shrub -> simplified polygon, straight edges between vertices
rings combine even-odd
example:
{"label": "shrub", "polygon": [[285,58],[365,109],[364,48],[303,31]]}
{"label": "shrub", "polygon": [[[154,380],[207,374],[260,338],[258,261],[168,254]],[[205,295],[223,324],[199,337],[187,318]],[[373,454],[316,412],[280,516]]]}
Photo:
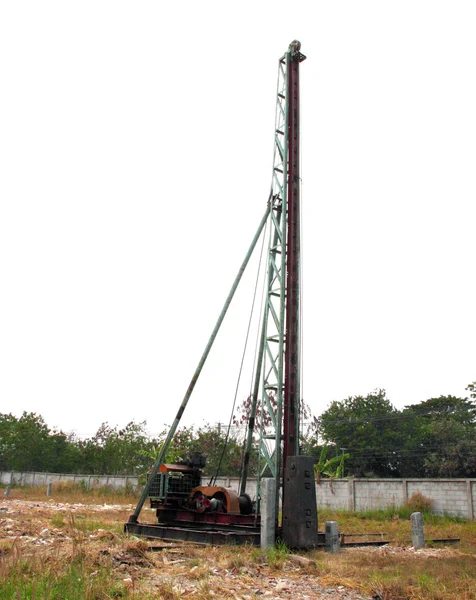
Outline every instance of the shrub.
{"label": "shrub", "polygon": [[410,515],[414,512],[421,512],[422,514],[429,515],[431,512],[431,508],[433,503],[433,499],[425,497],[420,491],[413,493],[411,497],[404,502],[403,506],[397,509],[397,513],[400,518],[410,518]]}
{"label": "shrub", "polygon": [[413,512],[430,513],[432,505],[434,500],[425,496],[419,491],[413,493],[411,497],[405,501],[404,505]]}

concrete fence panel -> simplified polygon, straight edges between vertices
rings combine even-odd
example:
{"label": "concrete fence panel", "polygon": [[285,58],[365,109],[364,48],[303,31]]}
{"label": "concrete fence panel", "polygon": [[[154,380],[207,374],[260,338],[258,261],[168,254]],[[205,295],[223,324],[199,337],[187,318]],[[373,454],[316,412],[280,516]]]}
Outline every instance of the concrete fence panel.
{"label": "concrete fence panel", "polygon": [[[358,478],[354,479],[323,479],[316,485],[317,507],[354,511],[361,511],[401,506],[415,493],[420,493],[424,496],[433,500],[432,510],[435,514],[456,516],[467,519],[474,519],[476,511],[476,479],[375,479]],[[136,488],[140,485],[139,476],[119,476],[22,472],[9,472],[0,472],[0,483],[4,485],[25,486],[45,486],[50,483],[61,482],[81,483],[87,488],[106,486],[117,489],[129,486]],[[215,485],[239,490],[240,479],[236,477],[221,477],[216,480]],[[247,485],[247,493],[254,499],[256,495],[257,484],[255,478],[249,478]]]}

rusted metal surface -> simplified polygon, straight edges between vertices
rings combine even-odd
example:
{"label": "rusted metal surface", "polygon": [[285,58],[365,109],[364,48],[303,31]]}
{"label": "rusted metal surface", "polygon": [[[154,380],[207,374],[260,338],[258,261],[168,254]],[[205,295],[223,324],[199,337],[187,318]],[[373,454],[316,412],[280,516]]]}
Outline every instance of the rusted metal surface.
{"label": "rusted metal surface", "polygon": [[201,512],[182,509],[157,508],[157,514],[159,523],[166,524],[174,523],[179,524],[188,524],[192,525],[193,523],[208,525],[254,526],[260,526],[260,519],[259,515],[250,515],[232,514],[221,512]]}
{"label": "rusted metal surface", "polygon": [[315,483],[313,465],[313,458],[304,456],[293,456],[288,458],[288,462],[285,470],[284,481],[284,495],[282,515],[282,537],[289,547],[303,549],[309,549],[318,546],[318,526]]}
{"label": "rusted metal surface", "polygon": [[196,494],[200,493],[204,496],[210,499],[218,499],[223,502],[227,513],[232,514],[240,514],[239,496],[234,490],[218,486],[197,486],[191,493],[192,500]]}
{"label": "rusted metal surface", "polygon": [[249,529],[233,530],[229,528],[223,530],[193,527],[193,528],[182,526],[178,527],[158,525],[135,523],[130,522],[125,524],[124,528],[126,532],[146,537],[167,540],[178,540],[189,541],[212,545],[239,544],[246,544],[259,545],[260,539],[260,533],[254,529]]}
{"label": "rusted metal surface", "polygon": [[288,145],[287,190],[287,234],[286,267],[287,272],[286,289],[285,359],[284,374],[283,418],[283,434],[284,438],[282,467],[284,472],[289,456],[298,455],[300,404],[300,240],[300,89],[299,73],[300,63],[304,58],[300,51],[300,42],[293,41],[286,56],[287,68],[287,141]]}

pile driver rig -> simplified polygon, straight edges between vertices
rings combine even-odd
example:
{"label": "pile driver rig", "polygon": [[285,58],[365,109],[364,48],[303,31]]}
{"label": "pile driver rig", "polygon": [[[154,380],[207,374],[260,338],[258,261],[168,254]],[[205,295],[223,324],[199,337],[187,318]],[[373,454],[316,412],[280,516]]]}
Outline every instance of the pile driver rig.
{"label": "pile driver rig", "polygon": [[[249,542],[259,544],[261,487],[263,475],[275,479],[275,513],[278,520],[278,507],[282,501],[282,525],[275,531],[290,547],[310,548],[318,545],[316,498],[312,458],[299,455],[299,434],[301,410],[300,381],[300,290],[300,73],[300,64],[306,58],[301,52],[301,43],[295,40],[279,60],[274,141],[274,153],[271,189],[265,212],[194,374],[134,512],[125,526],[126,531],[149,537],[190,540],[216,544]],[[266,294],[260,329],[261,333],[254,372],[250,412],[239,492],[227,488],[202,484],[201,475],[206,459],[198,453],[179,464],[165,464],[165,456],[216,336],[256,244],[267,224],[269,233],[266,280]],[[267,418],[268,426],[259,426],[259,453],[261,464],[258,475],[256,500],[252,501],[246,491],[251,451],[257,427],[257,413]],[[138,519],[146,499],[157,510],[158,524],[140,523]]]}

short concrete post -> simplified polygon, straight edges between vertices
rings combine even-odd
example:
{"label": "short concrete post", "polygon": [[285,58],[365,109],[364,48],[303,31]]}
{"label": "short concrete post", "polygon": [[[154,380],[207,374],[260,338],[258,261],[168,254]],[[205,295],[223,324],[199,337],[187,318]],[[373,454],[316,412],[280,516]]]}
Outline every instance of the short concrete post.
{"label": "short concrete post", "polygon": [[11,489],[11,487],[12,486],[8,485],[5,490],[4,495],[6,497],[8,497],[10,493]]}
{"label": "short concrete post", "polygon": [[276,507],[275,503],[276,497],[276,482],[274,478],[263,478],[261,481],[261,498],[260,502],[261,524],[261,533],[260,538],[261,548],[266,550],[275,545],[276,539]]}
{"label": "short concrete post", "polygon": [[335,521],[325,521],[325,548],[326,552],[336,552],[340,551],[340,542],[338,528],[338,523]]}
{"label": "short concrete post", "polygon": [[47,488],[46,493],[47,496],[51,496],[52,484],[51,482],[47,484]]}
{"label": "short concrete post", "polygon": [[412,542],[412,544],[415,549],[423,548],[425,545],[424,533],[423,522],[423,518],[421,512],[415,512],[411,514]]}

